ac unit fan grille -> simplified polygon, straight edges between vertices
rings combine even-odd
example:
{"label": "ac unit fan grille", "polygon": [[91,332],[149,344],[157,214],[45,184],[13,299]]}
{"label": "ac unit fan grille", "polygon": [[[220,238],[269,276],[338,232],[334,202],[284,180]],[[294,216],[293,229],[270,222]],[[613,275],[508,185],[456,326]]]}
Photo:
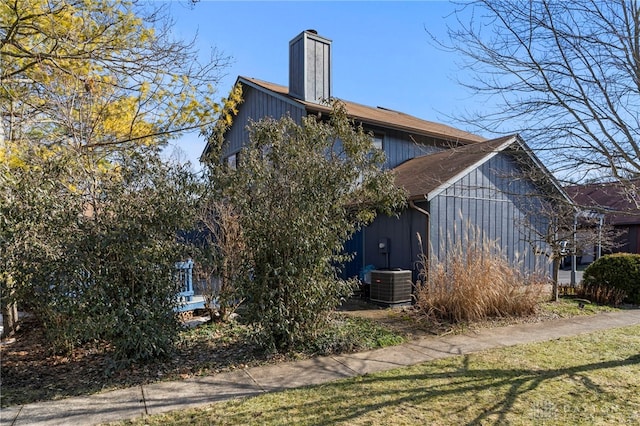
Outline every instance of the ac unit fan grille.
{"label": "ac unit fan grille", "polygon": [[412,288],[411,275],[411,271],[371,271],[370,300],[377,302],[388,304],[395,304],[411,302],[411,294]]}

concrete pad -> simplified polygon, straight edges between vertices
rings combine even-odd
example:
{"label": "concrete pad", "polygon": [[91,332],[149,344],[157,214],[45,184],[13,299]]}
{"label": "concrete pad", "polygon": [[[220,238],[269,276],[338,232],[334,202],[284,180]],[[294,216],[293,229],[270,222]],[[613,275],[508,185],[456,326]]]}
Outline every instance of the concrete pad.
{"label": "concrete pad", "polygon": [[407,366],[429,361],[433,359],[432,357],[414,349],[409,345],[403,345],[399,346],[389,347],[367,352],[343,355],[333,357],[335,360],[344,365],[354,372],[359,375],[388,370]]}
{"label": "concrete pad", "polygon": [[331,381],[354,376],[355,372],[330,357],[323,357],[297,362],[251,368],[245,371],[258,385],[265,392],[277,391],[300,387],[325,383]]}
{"label": "concrete pad", "polygon": [[471,338],[472,340],[465,353],[477,352],[497,348],[513,346],[520,344],[524,344],[555,339],[557,336],[549,336],[542,333],[537,333],[533,334],[523,330],[510,330],[500,333],[481,333]]}
{"label": "concrete pad", "polygon": [[[522,324],[491,329],[485,329],[474,332],[469,332],[459,336],[443,339],[444,341],[451,342],[458,341],[460,345],[465,345],[461,352],[465,354],[500,347],[506,347],[520,344],[533,343],[557,339],[563,337],[575,335],[577,330],[575,325],[564,321],[549,327],[545,327],[541,324]],[[463,342],[466,337],[467,341]]]}
{"label": "concrete pad", "polygon": [[565,324],[559,323],[554,325],[549,331],[554,331],[557,333],[563,333],[562,337],[576,336],[577,335],[605,330],[640,324],[640,310],[604,313],[593,316],[575,317],[565,320]]}
{"label": "concrete pad", "polygon": [[510,346],[517,344],[531,342],[533,336],[530,330],[505,327],[500,329],[482,330],[474,332],[469,332],[462,334],[439,337],[429,337],[416,340],[407,344],[415,349],[436,359],[446,358],[452,356],[461,355],[465,355],[495,348]]}
{"label": "concrete pad", "polygon": [[141,388],[137,387],[101,393],[85,397],[69,398],[57,401],[30,404],[23,406],[16,420],[14,425],[44,425],[92,425],[142,417],[145,413]]}
{"label": "concrete pad", "polygon": [[474,332],[468,332],[464,334],[446,336],[441,339],[441,344],[448,344],[452,348],[448,351],[453,354],[457,354],[464,355],[484,350],[498,346],[499,347],[505,344],[501,341],[505,339],[500,339],[490,342],[486,342],[479,338],[481,334]]}
{"label": "concrete pad", "polygon": [[[581,317],[575,317],[564,319],[557,319],[534,324],[522,324],[488,330],[482,330],[480,334],[484,336],[492,336],[492,338],[503,338],[504,344],[509,346],[524,343],[532,343],[574,336],[587,333],[631,325],[635,324],[640,324],[640,311],[624,311],[613,313],[605,313]],[[637,316],[637,322],[634,321]]]}
{"label": "concrete pad", "polygon": [[508,346],[509,344],[505,336],[486,336],[481,333],[473,332],[469,332],[461,335],[448,336],[442,339],[442,343],[448,343],[459,355],[465,355],[498,347]]}
{"label": "concrete pad", "polygon": [[[488,330],[482,330],[472,338],[487,343],[493,343],[497,346],[511,346],[533,342],[544,341],[560,337],[562,336],[554,331],[550,336],[548,328],[535,328],[525,325],[524,327],[518,326],[511,326]],[[567,330],[571,330],[572,327],[568,327]]]}
{"label": "concrete pad", "polygon": [[212,376],[196,377],[178,382],[161,382],[144,386],[143,390],[147,412],[151,415],[179,409],[192,408],[230,399],[252,396],[262,393],[260,388],[243,370],[229,373],[222,373]]}

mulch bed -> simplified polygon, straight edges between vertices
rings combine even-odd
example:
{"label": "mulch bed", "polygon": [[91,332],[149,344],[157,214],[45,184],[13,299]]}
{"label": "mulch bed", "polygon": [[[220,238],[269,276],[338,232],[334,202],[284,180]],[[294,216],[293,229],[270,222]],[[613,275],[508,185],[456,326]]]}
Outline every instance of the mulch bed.
{"label": "mulch bed", "polygon": [[0,374],[1,398],[0,405],[4,407],[44,400],[52,400],[66,397],[90,394],[104,390],[134,386],[164,380],[180,379],[203,374],[208,374],[247,366],[279,361],[257,350],[252,344],[224,333],[209,336],[205,339],[191,338],[178,344],[175,352],[169,357],[152,362],[117,368],[110,356],[109,348],[103,344],[87,345],[75,349],[71,354],[63,356],[53,354],[45,339],[41,328],[31,319],[25,319],[14,338],[0,345],[1,370]]}

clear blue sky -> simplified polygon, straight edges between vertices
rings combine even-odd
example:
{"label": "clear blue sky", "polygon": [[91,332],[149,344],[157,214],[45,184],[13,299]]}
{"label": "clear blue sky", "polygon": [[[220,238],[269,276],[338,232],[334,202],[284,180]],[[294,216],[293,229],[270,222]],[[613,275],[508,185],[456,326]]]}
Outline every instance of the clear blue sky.
{"label": "clear blue sky", "polygon": [[[322,36],[332,40],[333,76],[333,96],[371,106],[382,106],[400,111],[425,119],[463,127],[447,117],[466,110],[474,110],[482,106],[456,83],[460,71],[455,55],[438,50],[430,43],[426,28],[438,37],[446,38],[446,24],[455,25],[455,17],[450,15],[455,6],[445,1],[378,2],[360,1],[338,2],[321,1],[309,2],[246,2],[204,1],[191,6],[185,1],[166,2],[175,21],[176,37],[190,39],[197,35],[197,48],[206,56],[213,47],[234,59],[232,65],[224,70],[226,76],[219,87],[219,94],[225,97],[238,75],[252,77],[288,86],[288,42],[303,30],[314,29]],[[187,158],[195,163],[204,146],[204,141],[192,134],[174,142],[185,152]]]}

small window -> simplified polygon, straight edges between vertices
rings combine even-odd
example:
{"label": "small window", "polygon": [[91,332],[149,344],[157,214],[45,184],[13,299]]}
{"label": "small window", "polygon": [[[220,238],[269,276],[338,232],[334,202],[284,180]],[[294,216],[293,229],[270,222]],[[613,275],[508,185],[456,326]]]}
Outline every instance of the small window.
{"label": "small window", "polygon": [[374,148],[378,149],[379,150],[383,150],[383,135],[377,134],[373,136],[373,142]]}
{"label": "small window", "polygon": [[227,159],[227,163],[230,168],[235,170],[237,167],[237,154],[231,154]]}

